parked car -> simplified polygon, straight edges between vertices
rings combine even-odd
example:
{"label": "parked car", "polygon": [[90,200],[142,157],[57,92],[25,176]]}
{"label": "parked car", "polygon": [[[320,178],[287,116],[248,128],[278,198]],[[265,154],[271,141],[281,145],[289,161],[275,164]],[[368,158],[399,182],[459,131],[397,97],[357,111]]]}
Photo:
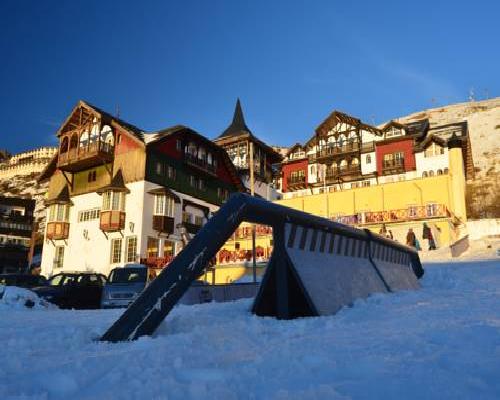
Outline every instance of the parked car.
{"label": "parked car", "polygon": [[116,268],[111,271],[105,286],[104,286],[101,304],[101,308],[125,308],[136,299],[145,287],[148,281],[148,268],[142,264],[126,264],[125,266]]}
{"label": "parked car", "polygon": [[47,285],[47,279],[42,275],[21,274],[17,273],[11,273],[7,274],[0,274],[0,285],[9,286],[13,286],[25,288],[29,289],[34,287],[45,286]]}
{"label": "parked car", "polygon": [[81,309],[95,309],[100,307],[102,292],[104,286],[106,282],[106,277],[102,274],[86,272],[63,272],[52,277],[48,282],[48,286],[33,288],[32,290],[40,296],[48,301],[57,305],[61,308],[72,309],[70,308]]}

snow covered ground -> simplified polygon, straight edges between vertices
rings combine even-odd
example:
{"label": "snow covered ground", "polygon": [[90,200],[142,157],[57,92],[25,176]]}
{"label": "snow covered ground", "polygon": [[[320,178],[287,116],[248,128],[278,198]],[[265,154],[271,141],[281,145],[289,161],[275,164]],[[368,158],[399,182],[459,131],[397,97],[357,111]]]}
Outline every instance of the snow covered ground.
{"label": "snow covered ground", "polygon": [[341,311],[335,316],[285,321],[255,317],[248,312],[252,301],[245,300],[232,303],[177,307],[168,317],[155,337],[142,339],[131,343],[110,344],[94,342],[119,315],[118,310],[73,311],[38,309],[0,308],[0,399],[317,399],[500,399],[500,258],[487,261],[469,261],[427,264],[421,290],[387,295],[375,295]]}

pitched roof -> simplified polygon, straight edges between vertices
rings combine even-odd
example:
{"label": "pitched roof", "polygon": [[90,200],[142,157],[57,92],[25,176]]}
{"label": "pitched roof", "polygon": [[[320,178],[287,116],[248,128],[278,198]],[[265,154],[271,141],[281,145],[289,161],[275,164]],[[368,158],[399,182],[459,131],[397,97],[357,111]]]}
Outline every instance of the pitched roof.
{"label": "pitched roof", "polygon": [[129,193],[130,191],[125,185],[123,175],[121,169],[118,169],[117,173],[114,176],[110,183],[111,184],[109,184],[95,191],[100,194],[101,194],[106,191],[113,190],[111,191],[124,192]]}
{"label": "pitched roof", "polygon": [[46,205],[59,204],[72,204],[70,197],[70,194],[68,185],[65,185],[61,190],[57,196],[55,198],[47,200],[45,203]]}
{"label": "pitched roof", "polygon": [[249,134],[250,136],[254,136],[250,130],[246,125],[241,105],[239,97],[236,104],[232,122],[231,123],[222,134],[217,137],[219,138],[231,136],[238,136],[242,134]]}

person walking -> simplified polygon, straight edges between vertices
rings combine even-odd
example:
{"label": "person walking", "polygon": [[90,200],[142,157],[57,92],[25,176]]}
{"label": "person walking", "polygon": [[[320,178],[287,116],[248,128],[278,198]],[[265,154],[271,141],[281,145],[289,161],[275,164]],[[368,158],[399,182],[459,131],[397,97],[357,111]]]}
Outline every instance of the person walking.
{"label": "person walking", "polygon": [[425,223],[423,223],[423,233],[422,235],[423,239],[427,239],[429,247],[427,248],[430,250],[436,250],[436,247],[432,232],[429,226]]}
{"label": "person walking", "polygon": [[409,228],[406,238],[406,243],[408,246],[416,248],[416,238],[415,233],[414,233],[412,228]]}

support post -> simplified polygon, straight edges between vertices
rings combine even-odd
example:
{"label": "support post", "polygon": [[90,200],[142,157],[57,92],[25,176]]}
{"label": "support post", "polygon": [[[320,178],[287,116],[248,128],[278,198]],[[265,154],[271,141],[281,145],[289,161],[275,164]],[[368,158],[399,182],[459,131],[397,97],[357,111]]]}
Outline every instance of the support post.
{"label": "support post", "polygon": [[[250,171],[250,184],[251,196],[255,196],[254,189],[255,182],[254,171],[254,149],[253,142],[250,142],[249,145],[250,146],[249,150],[249,154],[250,160],[249,159]],[[253,281],[255,284],[257,280],[256,273],[256,228],[255,224],[252,224],[252,265]]]}

